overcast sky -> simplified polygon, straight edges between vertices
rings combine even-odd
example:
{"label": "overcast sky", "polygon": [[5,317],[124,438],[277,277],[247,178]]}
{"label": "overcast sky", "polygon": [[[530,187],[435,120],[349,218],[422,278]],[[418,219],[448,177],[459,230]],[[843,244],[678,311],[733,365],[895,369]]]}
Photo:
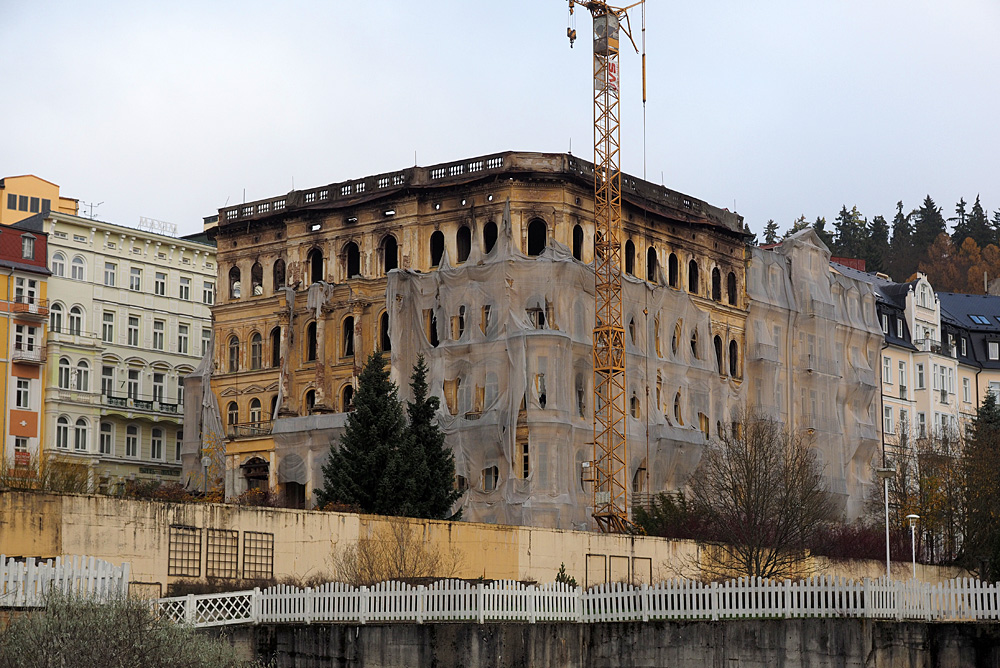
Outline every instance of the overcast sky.
{"label": "overcast sky", "polygon": [[[91,1],[2,0],[0,68],[6,102],[1,109],[0,175],[34,174],[60,184],[63,195],[96,204],[95,217],[133,227],[141,215],[176,223],[183,234],[200,230],[202,217],[228,204],[254,199],[410,166],[426,165],[506,150],[567,152],[593,159],[589,13],[577,8],[577,47],[568,48],[566,0],[309,2]],[[997,126],[1000,110],[1000,2],[996,0],[671,0],[647,0],[646,16],[648,98],[644,131],[639,57],[628,53],[622,59],[623,96],[622,165],[626,171],[742,214],[755,232],[771,217],[785,230],[797,216],[834,218],[843,204],[890,219],[900,198],[910,211],[929,193],[950,217],[957,199],[980,196],[990,212],[1000,208]],[[642,16],[632,13],[637,42]]]}

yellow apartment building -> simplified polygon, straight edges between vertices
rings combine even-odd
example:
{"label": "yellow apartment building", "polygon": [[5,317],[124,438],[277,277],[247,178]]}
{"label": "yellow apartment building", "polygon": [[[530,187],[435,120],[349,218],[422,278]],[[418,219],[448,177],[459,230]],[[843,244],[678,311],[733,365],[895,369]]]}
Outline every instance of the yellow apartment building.
{"label": "yellow apartment building", "polygon": [[53,211],[76,215],[78,211],[78,200],[60,196],[58,185],[33,175],[22,175],[0,178],[0,225],[10,225],[42,212]]}

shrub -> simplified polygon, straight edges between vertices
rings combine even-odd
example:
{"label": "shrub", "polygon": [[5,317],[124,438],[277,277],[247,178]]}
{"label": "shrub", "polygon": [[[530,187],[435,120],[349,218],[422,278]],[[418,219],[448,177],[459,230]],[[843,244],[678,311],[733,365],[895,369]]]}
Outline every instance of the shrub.
{"label": "shrub", "polygon": [[92,600],[54,595],[49,597],[46,608],[18,615],[0,633],[0,666],[7,668],[47,668],[57,666],[86,666],[90,668],[232,668],[261,665],[255,662],[244,662],[237,658],[234,648],[223,640],[210,638],[187,626],[175,624],[154,615],[148,602],[126,598],[103,603]]}

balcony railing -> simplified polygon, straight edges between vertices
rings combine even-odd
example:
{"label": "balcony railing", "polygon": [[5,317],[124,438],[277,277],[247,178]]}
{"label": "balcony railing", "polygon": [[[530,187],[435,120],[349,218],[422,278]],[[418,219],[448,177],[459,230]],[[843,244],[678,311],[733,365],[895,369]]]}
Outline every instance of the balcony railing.
{"label": "balcony railing", "polygon": [[103,394],[103,403],[108,406],[173,414],[180,414],[180,405],[176,403],[170,403],[158,400],[149,400],[126,396],[116,396],[108,394]]}
{"label": "balcony railing", "polygon": [[948,340],[942,341],[926,338],[922,339],[917,339],[914,343],[915,347],[920,351],[925,352],[930,352],[950,357],[956,357],[956,349]]}
{"label": "balcony railing", "polygon": [[257,437],[270,435],[272,430],[273,422],[270,420],[263,420],[255,422],[240,423],[228,425],[228,435],[230,439]]}
{"label": "balcony railing", "polygon": [[24,363],[43,364],[46,359],[46,351],[44,346],[36,344],[26,343],[15,343],[11,361]]}
{"label": "balcony railing", "polygon": [[21,295],[22,296],[16,296],[11,308],[12,312],[21,315],[32,315],[44,318],[48,316],[48,300],[34,297]]}

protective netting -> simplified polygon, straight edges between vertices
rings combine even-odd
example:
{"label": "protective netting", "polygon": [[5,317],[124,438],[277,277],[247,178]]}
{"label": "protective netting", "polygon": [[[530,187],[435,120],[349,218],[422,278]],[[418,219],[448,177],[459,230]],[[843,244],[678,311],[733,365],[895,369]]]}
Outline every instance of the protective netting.
{"label": "protective netting", "polygon": [[825,484],[836,497],[840,509],[852,518],[860,514],[871,475],[871,462],[878,450],[876,365],[883,338],[876,319],[872,285],[831,270],[829,250],[811,229],[792,236],[773,249],[754,248],[749,268],[748,292],[751,299],[746,370],[751,380],[750,401],[764,412],[776,418],[810,440],[824,469]]}
{"label": "protective netting", "polygon": [[[453,267],[446,253],[434,272],[391,271],[387,291],[392,337],[392,368],[405,398],[410,366],[420,353],[428,360],[430,391],[443,399],[439,421],[455,454],[457,473],[469,487],[461,502],[466,520],[573,528],[590,528],[591,486],[583,482],[583,463],[593,458],[593,403],[592,332],[594,320],[594,268],[574,259],[568,249],[552,240],[538,257],[525,256],[512,241],[507,212],[495,247],[483,256],[474,245],[467,261]],[[743,398],[742,370],[730,375],[727,358],[730,339],[743,349],[743,331],[722,331],[686,292],[667,287],[662,275],[656,285],[625,276],[623,280],[623,314],[627,331],[628,463],[632,494],[681,489],[701,458],[707,432],[715,433]],[[721,359],[715,355],[714,336],[723,341]]]}

